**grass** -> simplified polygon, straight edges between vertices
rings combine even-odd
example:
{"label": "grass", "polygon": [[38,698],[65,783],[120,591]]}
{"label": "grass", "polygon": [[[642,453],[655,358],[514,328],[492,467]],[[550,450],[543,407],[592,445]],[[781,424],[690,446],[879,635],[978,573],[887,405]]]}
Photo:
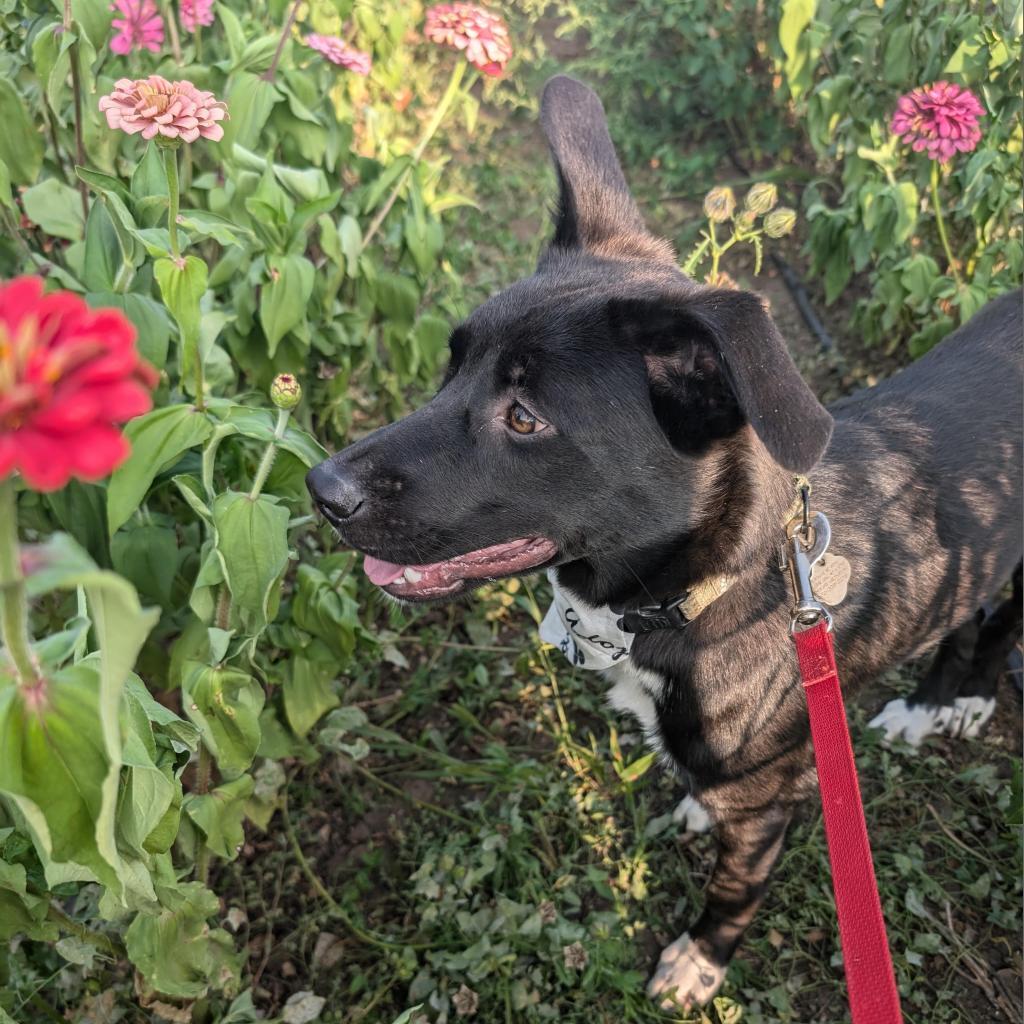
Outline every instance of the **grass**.
{"label": "grass", "polygon": [[[695,916],[714,857],[710,837],[684,844],[669,814],[679,794],[671,778],[649,762],[635,724],[605,711],[600,678],[571,671],[536,636],[545,587],[513,582],[489,588],[464,610],[413,615],[396,623],[394,612],[380,611],[396,664],[381,678],[378,661],[367,655],[349,681],[345,702],[364,708],[370,754],[359,762],[334,754],[297,773],[288,788],[293,835],[318,882],[303,873],[287,835],[278,826],[251,838],[239,861],[225,869],[216,885],[244,910],[258,1005],[280,1005],[294,992],[312,990],[328,999],[322,1020],[390,1022],[404,1008],[421,1003],[430,1020],[457,1019],[459,1006],[475,1021],[697,1022],[842,1021],[846,1012],[824,836],[817,807],[795,826],[766,904],[713,1007],[676,1018],[656,1012],[643,995],[643,984],[661,946]],[[984,741],[932,741],[923,754],[883,750],[865,729],[866,713],[858,703],[851,715],[879,880],[908,1024],[1013,1020],[1019,964],[1020,845],[1009,824],[1012,758],[1004,729]],[[880,684],[885,693],[909,688],[910,675],[894,673]]]}

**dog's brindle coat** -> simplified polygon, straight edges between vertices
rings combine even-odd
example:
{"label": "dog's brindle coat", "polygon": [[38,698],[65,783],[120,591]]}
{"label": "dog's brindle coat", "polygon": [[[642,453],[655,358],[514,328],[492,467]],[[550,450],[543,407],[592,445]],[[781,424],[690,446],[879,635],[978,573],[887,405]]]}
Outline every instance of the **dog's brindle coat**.
{"label": "dog's brindle coat", "polygon": [[[937,348],[886,382],[824,409],[803,382],[761,301],[751,294],[706,288],[680,274],[669,245],[648,234],[624,181],[596,95],[571,79],[558,76],[545,87],[541,114],[562,187],[553,240],[533,275],[491,298],[451,334],[451,365],[439,394],[426,407],[350,446],[310,473],[310,489],[347,544],[401,565],[433,562],[523,536],[553,540],[559,584],[590,605],[634,606],[667,597],[717,573],[737,576],[735,584],[686,628],[637,635],[625,673],[639,709],[651,711],[656,738],[712,816],[719,852],[702,916],[663,955],[651,993],[686,1003],[710,998],[758,905],[796,805],[816,789],[807,715],[789,631],[790,593],[776,563],[781,525],[793,500],[793,473],[809,473],[815,506],[831,517],[834,550],[854,566],[848,598],[834,610],[838,666],[847,694],[884,670],[933,646],[958,627],[971,626],[982,603],[1000,590],[1021,558],[1021,295],[995,300]],[[504,421],[512,402],[520,402],[548,428],[521,438]],[[998,648],[1019,624],[1019,605],[1003,607]],[[1000,665],[989,655],[987,670],[993,681]]]}

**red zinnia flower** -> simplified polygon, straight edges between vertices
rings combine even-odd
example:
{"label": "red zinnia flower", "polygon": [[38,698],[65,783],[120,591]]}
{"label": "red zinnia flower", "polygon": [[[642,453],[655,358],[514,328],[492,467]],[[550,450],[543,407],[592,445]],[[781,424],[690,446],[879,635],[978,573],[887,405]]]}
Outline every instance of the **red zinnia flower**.
{"label": "red zinnia flower", "polygon": [[916,89],[900,98],[891,122],[891,130],[916,152],[926,151],[930,159],[946,162],[958,152],[971,152],[981,139],[981,131],[977,122],[985,110],[970,90],[953,83],[941,81],[928,86]]}
{"label": "red zinnia flower", "polygon": [[73,477],[91,481],[103,478],[125,459],[130,449],[117,426],[151,409],[150,392],[158,380],[157,372],[137,355],[133,325],[116,309],[91,309],[76,294],[60,291],[43,295],[43,281],[36,277],[22,277],[0,287],[0,480],[19,470],[29,486],[40,491],[52,491],[64,486]]}
{"label": "red zinnia flower", "polygon": [[502,18],[474,4],[459,2],[451,4],[445,3],[436,5],[427,11],[424,32],[427,39],[437,44],[451,47],[464,52],[467,59],[482,72],[491,76],[499,76],[512,55],[512,48],[507,27]]}

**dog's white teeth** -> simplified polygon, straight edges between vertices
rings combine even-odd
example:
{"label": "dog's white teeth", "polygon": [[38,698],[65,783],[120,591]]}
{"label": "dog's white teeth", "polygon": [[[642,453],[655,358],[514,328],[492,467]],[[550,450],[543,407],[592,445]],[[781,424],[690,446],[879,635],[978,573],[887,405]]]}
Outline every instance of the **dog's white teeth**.
{"label": "dog's white teeth", "polygon": [[422,578],[422,573],[410,567],[406,567],[404,570],[404,577],[407,582],[414,584],[419,582]]}

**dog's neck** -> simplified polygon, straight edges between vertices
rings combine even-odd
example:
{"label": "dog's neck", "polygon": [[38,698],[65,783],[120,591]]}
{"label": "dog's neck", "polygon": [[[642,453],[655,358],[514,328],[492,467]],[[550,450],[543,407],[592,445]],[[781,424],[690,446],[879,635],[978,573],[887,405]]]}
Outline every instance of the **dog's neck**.
{"label": "dog's neck", "polygon": [[751,431],[743,430],[709,457],[707,484],[699,494],[684,496],[695,511],[695,523],[680,524],[679,530],[655,546],[581,559],[558,568],[558,581],[593,606],[627,607],[660,602],[720,575],[738,578],[754,573],[763,573],[776,557],[781,528],[794,499],[793,476],[773,462]]}

